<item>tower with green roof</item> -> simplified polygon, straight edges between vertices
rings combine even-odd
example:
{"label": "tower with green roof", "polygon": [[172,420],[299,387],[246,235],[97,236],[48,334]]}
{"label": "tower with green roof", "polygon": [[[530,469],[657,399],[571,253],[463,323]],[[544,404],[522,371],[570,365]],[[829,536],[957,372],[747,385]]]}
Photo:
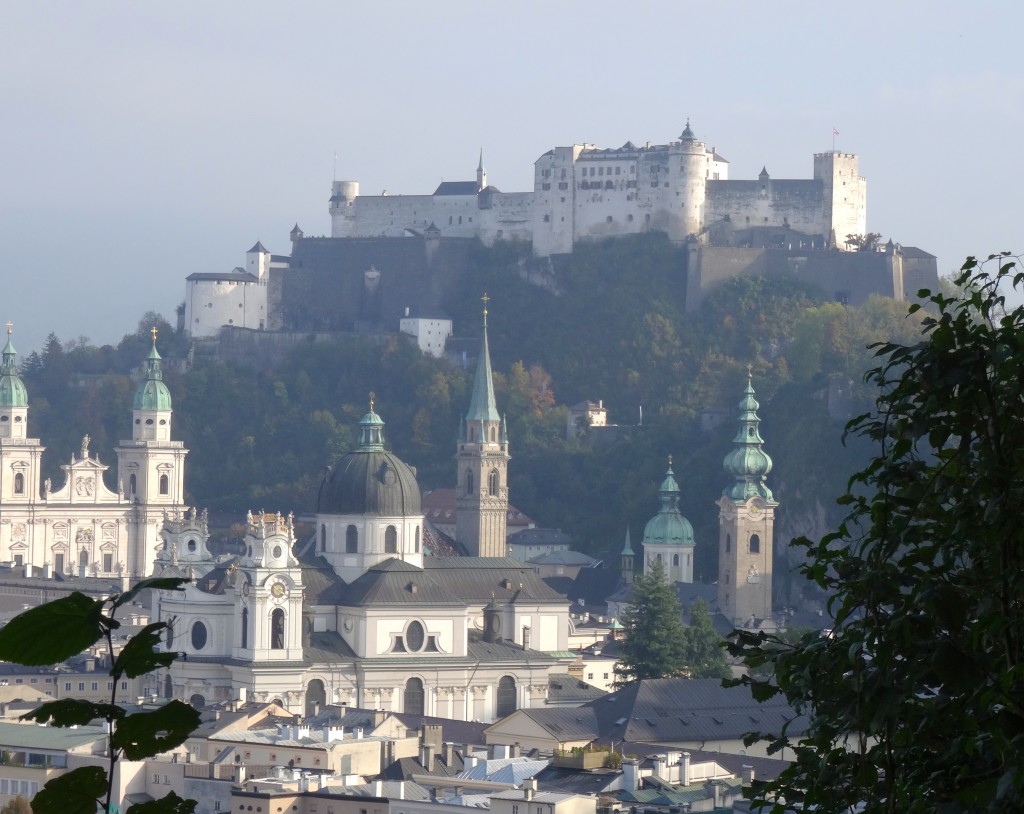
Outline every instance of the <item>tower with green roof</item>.
{"label": "tower with green roof", "polygon": [[772,460],[762,448],[763,441],[759,431],[758,405],[749,373],[747,385],[738,408],[738,432],[734,439],[734,449],[724,458],[724,469],[732,479],[719,500],[720,520],[718,599],[720,611],[737,627],[760,628],[771,625],[774,515],[778,504],[766,482],[766,477],[772,468]]}
{"label": "tower with green roof", "polygon": [[39,482],[43,449],[38,439],[28,438],[28,393],[16,367],[16,354],[11,337],[12,329],[8,322],[7,341],[2,353],[2,364],[0,368],[0,498],[4,503],[33,504],[39,500]]}
{"label": "tower with green roof", "polygon": [[496,408],[487,332],[487,298],[486,293],[482,298],[484,302],[482,339],[469,409],[460,427],[456,458],[457,466],[456,509],[456,539],[472,556],[491,557],[506,557],[506,527],[508,507],[508,442],[505,423]]}
{"label": "tower with green roof", "polygon": [[[120,441],[117,448],[119,485],[126,497],[145,509],[144,514],[152,512],[155,517],[171,506],[184,507],[184,461],[187,453],[181,441],[172,440],[172,398],[163,378],[161,358],[156,345],[156,328],[152,332],[152,346],[146,360],[146,375],[134,394],[132,416],[132,439]],[[152,557],[147,553],[138,552],[139,557],[147,560]]]}
{"label": "tower with green roof", "polygon": [[692,525],[679,511],[679,487],[674,476],[671,457],[669,457],[668,468],[659,491],[661,506],[659,512],[646,524],[642,542],[644,561],[644,572],[648,573],[655,562],[660,561],[670,583],[683,582],[688,583],[693,581],[693,560],[695,544]]}

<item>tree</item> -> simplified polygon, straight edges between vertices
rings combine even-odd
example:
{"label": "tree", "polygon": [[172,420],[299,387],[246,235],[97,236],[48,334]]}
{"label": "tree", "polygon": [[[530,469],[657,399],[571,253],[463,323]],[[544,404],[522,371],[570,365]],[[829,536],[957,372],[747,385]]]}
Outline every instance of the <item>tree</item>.
{"label": "tree", "polygon": [[[97,600],[77,592],[23,612],[0,629],[0,659],[36,667],[58,663],[104,640],[111,663],[112,688],[110,702],[102,703],[70,698],[46,703],[22,717],[37,723],[69,728],[100,720],[105,722],[108,733],[108,770],[95,766],[83,766],[51,779],[32,799],[33,814],[91,814],[110,811],[120,802],[112,798],[115,770],[119,759],[140,760],[180,746],[200,722],[197,710],[175,699],[154,710],[129,714],[117,702],[117,689],[122,677],[131,678],[171,665],[177,654],[157,651],[164,622],[148,624],[115,654],[112,634],[121,626],[115,615],[120,607],[131,604],[143,590],[179,590],[187,579],[154,578],[141,581],[124,593]],[[124,814],[192,814],[197,802],[182,799],[172,792],[163,798],[131,805]]]}
{"label": "tree", "polygon": [[32,814],[32,808],[30,803],[25,797],[18,795],[6,803],[0,810],[0,814]]}
{"label": "tree", "polygon": [[684,630],[684,654],[687,676],[691,678],[728,678],[732,675],[724,647],[724,641],[714,628],[708,609],[707,603],[702,599],[696,599],[691,606],[689,624]]}
{"label": "tree", "polygon": [[793,541],[809,555],[803,573],[831,595],[832,630],[825,637],[811,632],[794,645],[771,635],[737,632],[730,648],[755,674],[743,679],[761,699],[781,693],[807,720],[806,732],[794,743],[779,732],[769,750],[792,746],[797,761],[756,795],[776,811],[857,812],[1003,812],[1024,808],[1024,588],[1024,529],[1019,518],[1024,499],[1024,402],[1020,391],[1024,360],[1024,305],[1005,312],[1004,291],[1024,285],[1015,263],[1001,254],[982,264],[969,257],[957,281],[958,296],[924,293],[934,309],[923,320],[923,337],[915,344],[876,344],[878,364],[867,376],[881,390],[874,410],[851,421],[846,430],[867,438],[876,448],[876,457],[850,481],[847,520],[819,542]]}
{"label": "tree", "polygon": [[844,243],[853,250],[862,252],[869,251],[874,251],[880,242],[881,236],[879,233],[870,232],[865,234],[848,234]]}
{"label": "tree", "polygon": [[642,679],[674,677],[685,675],[687,655],[681,608],[671,585],[667,579],[663,565],[659,560],[655,560],[649,573],[639,574],[634,579],[631,604],[623,614],[624,638],[622,642],[622,656],[615,666],[616,681],[619,685]]}

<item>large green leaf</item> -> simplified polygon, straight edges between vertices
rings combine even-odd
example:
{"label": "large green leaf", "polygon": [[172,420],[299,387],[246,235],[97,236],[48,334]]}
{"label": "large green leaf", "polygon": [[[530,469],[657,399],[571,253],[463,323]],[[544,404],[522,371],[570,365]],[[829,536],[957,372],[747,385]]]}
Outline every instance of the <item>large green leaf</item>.
{"label": "large green leaf", "polygon": [[128,808],[125,814],[193,814],[198,801],[180,798],[173,791],[166,796],[160,799],[135,804]]}
{"label": "large green leaf", "polygon": [[175,748],[185,741],[200,722],[199,712],[183,702],[173,700],[156,710],[127,716],[118,723],[112,738],[114,748],[122,750],[125,757],[131,760],[139,760]]}
{"label": "large green leaf", "polygon": [[103,603],[77,591],[69,595],[29,610],[17,616],[0,629],[0,660],[26,665],[47,665],[56,663],[78,654],[97,642],[103,634],[102,617]]}
{"label": "large green leaf", "polygon": [[135,635],[121,651],[117,657],[110,673],[117,679],[123,674],[133,678],[158,668],[167,667],[176,659],[176,652],[158,652],[154,649],[160,642],[159,632],[168,626],[163,622],[156,622],[148,625]]}
{"label": "large green leaf", "polygon": [[86,725],[95,720],[116,720],[124,717],[124,710],[119,706],[103,703],[96,703],[81,699],[72,699],[68,698],[46,703],[21,717],[25,720],[33,720],[41,724],[50,724],[60,727]]}
{"label": "large green leaf", "polygon": [[32,807],[34,814],[96,814],[100,799],[105,795],[107,787],[107,776],[102,768],[95,766],[84,766],[50,780],[32,799]]}
{"label": "large green leaf", "polygon": [[139,581],[127,591],[115,597],[112,603],[115,609],[133,601],[141,592],[149,589],[156,590],[179,590],[191,581],[184,578],[153,577]]}

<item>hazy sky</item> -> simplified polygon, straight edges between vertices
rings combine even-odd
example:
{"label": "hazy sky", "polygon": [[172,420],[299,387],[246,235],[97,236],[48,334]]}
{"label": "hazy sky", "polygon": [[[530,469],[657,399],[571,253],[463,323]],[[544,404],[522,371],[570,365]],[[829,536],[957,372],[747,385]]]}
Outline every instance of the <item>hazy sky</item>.
{"label": "hazy sky", "polygon": [[364,193],[429,194],[440,180],[472,179],[481,145],[490,182],[506,192],[531,189],[533,160],[553,146],[586,141],[602,146],[674,140],[690,117],[695,133],[731,161],[731,178],[754,178],[764,164],[774,178],[810,178],[813,152],[831,149],[833,126],[841,131],[835,147],[858,154],[868,185],[868,229],[937,254],[942,273],[957,267],[965,255],[1024,249],[1016,206],[1023,175],[1024,68],[1017,49],[1023,14],[1018,3],[911,2],[556,2],[373,2],[33,3],[10,0],[3,4],[0,49],[0,244],[3,259],[0,322],[14,321],[19,352],[35,349],[51,330],[65,340],[83,335],[97,343],[116,342],[149,309],[172,317],[189,273],[230,271],[257,239],[275,253],[289,252],[288,232],[297,221],[308,235],[329,234],[328,200],[336,150],[338,178],[359,180]]}

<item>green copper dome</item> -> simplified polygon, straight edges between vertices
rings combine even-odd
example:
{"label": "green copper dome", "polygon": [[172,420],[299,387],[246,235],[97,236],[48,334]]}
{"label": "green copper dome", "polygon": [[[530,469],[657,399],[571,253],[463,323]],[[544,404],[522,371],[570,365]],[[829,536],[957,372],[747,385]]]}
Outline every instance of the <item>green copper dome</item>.
{"label": "green copper dome", "polygon": [[722,493],[727,497],[737,500],[744,500],[757,495],[769,501],[773,500],[772,492],[765,483],[765,476],[772,470],[772,459],[760,448],[763,441],[759,432],[760,420],[756,412],[759,406],[748,373],[748,381],[743,398],[739,404],[739,428],[734,440],[736,446],[724,459],[724,470],[735,477],[736,482]]}
{"label": "green copper dome", "polygon": [[133,405],[133,410],[164,411],[172,411],[172,402],[170,392],[162,380],[162,373],[160,365],[161,358],[156,348],[156,337],[154,328],[153,346],[147,358],[147,373],[145,381],[139,386],[135,393]]}
{"label": "green copper dome", "polygon": [[395,517],[422,515],[420,491],[414,471],[394,454],[385,450],[382,430],[385,422],[374,412],[372,399],[370,411],[361,418],[359,444],[356,450],[341,457],[328,471],[321,485],[317,505],[317,514],[361,515],[368,514]]}
{"label": "green copper dome", "polygon": [[0,407],[9,407],[28,408],[28,398],[27,391],[17,371],[15,363],[16,353],[8,330],[8,340],[3,352],[3,361],[0,367]]}
{"label": "green copper dome", "polygon": [[688,520],[680,514],[678,506],[679,488],[675,480],[670,458],[666,476],[660,488],[661,509],[646,525],[643,538],[643,545],[668,545],[691,546],[695,545],[692,526]]}

